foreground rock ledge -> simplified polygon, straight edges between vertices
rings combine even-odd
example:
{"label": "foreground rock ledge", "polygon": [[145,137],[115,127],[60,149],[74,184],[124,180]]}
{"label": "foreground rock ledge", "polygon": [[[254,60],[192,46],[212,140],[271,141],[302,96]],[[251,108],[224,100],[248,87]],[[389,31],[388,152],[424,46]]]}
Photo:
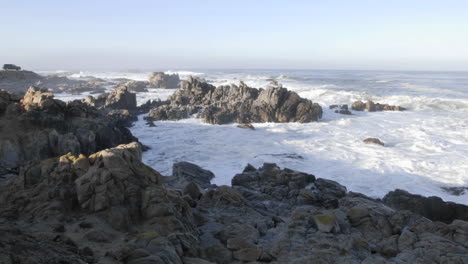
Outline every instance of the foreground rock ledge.
{"label": "foreground rock ledge", "polygon": [[279,167],[268,163],[257,169],[250,165],[232,178],[232,187],[210,185],[213,174],[193,164],[177,163],[172,177],[165,177],[141,162],[140,144],[132,143],[101,151],[89,156],[69,154],[56,158],[30,163],[22,168],[20,175],[0,187],[0,263],[191,263],[431,263],[465,263],[468,256],[468,222],[454,219],[451,223],[434,222],[415,213],[395,210],[378,201],[357,193],[347,192],[345,187],[334,181],[317,178],[313,175]]}
{"label": "foreground rock ledge", "polygon": [[267,122],[300,122],[302,123],[316,121],[322,117],[322,108],[317,104],[307,99],[302,98],[296,93],[281,87],[270,87],[266,89],[258,89],[249,87],[242,82],[238,86],[234,85],[217,87],[201,81],[195,78],[190,77],[187,81],[182,82],[179,89],[170,97],[167,104],[153,108],[145,118],[148,120],[176,120],[187,118],[191,115],[196,114],[206,122],[213,124],[224,124],[233,122],[242,123]]}

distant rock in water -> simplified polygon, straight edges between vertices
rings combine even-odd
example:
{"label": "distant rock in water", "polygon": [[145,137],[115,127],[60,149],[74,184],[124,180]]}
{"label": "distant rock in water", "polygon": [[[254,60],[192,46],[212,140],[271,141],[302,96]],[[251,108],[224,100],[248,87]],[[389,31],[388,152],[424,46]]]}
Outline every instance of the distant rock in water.
{"label": "distant rock in water", "polygon": [[249,124],[240,124],[236,126],[239,128],[248,129],[255,130],[255,128],[252,124],[248,123]]}
{"label": "distant rock in water", "polygon": [[379,145],[384,146],[384,143],[380,140],[377,138],[368,138],[362,141],[365,143],[370,144],[375,144]]}
{"label": "distant rock in water", "polygon": [[180,79],[178,74],[177,73],[171,74],[167,74],[163,72],[154,72],[150,74],[149,79],[149,83],[152,87],[157,88],[178,88],[180,83]]}
{"label": "distant rock in water", "polygon": [[261,89],[251,88],[241,82],[239,86],[234,85],[217,87],[190,77],[187,81],[183,81],[180,88],[168,99],[168,104],[152,109],[146,119],[157,120],[165,120],[169,119],[174,120],[185,118],[196,113],[208,123],[215,124],[224,124],[233,122],[242,123],[265,122],[299,122],[303,123],[315,121],[322,117],[322,108],[317,104],[307,99],[302,98],[296,93],[280,87],[270,87],[266,89]]}
{"label": "distant rock in water", "polygon": [[330,104],[329,109],[333,109],[337,108],[339,109],[335,110],[335,113],[346,115],[351,115],[353,114],[349,111],[348,106],[349,105],[345,104],[343,105],[331,105]]}
{"label": "distant rock in water", "polygon": [[358,111],[366,111],[370,112],[381,111],[402,111],[407,110],[401,106],[397,106],[385,104],[375,103],[372,101],[368,101],[365,103],[361,101],[355,101],[352,105],[352,109]]}
{"label": "distant rock in water", "polygon": [[116,120],[106,116],[95,108],[81,102],[75,101],[66,103],[62,101],[54,99],[52,94],[43,89],[31,87],[22,98],[5,91],[0,91],[0,162],[11,167],[15,167],[28,160],[38,160],[53,157],[71,152],[75,154],[88,154],[123,143],[128,143],[136,140],[131,134],[129,130],[119,125]]}

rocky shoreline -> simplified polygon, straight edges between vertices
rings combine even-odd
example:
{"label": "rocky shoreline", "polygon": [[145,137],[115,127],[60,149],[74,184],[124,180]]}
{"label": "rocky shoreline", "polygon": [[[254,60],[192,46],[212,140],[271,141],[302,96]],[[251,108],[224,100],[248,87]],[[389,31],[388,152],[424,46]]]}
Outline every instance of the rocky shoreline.
{"label": "rocky shoreline", "polygon": [[[135,115],[149,111],[148,120],[180,119],[196,113],[208,123],[221,124],[232,122],[245,123],[244,127],[252,129],[250,122],[309,122],[319,120],[322,114],[320,106],[278,85],[258,90],[244,84],[216,87],[194,78],[182,82],[180,87],[168,101],[153,101],[137,108],[134,89],[124,85],[107,94],[66,103],[55,99],[48,90],[32,87],[22,96],[0,90],[0,173],[9,176],[0,186],[0,263],[124,263],[128,264],[169,263],[205,264],[210,263],[466,263],[468,259],[468,206],[444,201],[437,197],[425,197],[398,190],[389,193],[381,199],[374,199],[361,194],[348,191],[346,187],[336,182],[268,163],[259,168],[247,165],[243,171],[233,176],[230,186],[216,186],[210,182],[217,175],[194,164],[183,162],[174,163],[172,175],[163,175],[141,162],[143,147],[128,129]],[[353,111],[404,110],[395,106],[377,107],[369,102],[363,107],[352,106]],[[167,78],[155,73],[155,81],[175,82],[175,77]]]}

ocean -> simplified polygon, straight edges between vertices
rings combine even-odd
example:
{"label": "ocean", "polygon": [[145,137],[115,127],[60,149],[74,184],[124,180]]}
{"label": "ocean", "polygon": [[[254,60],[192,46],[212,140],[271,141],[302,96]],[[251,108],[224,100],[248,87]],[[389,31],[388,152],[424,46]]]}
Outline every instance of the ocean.
{"label": "ocean", "polygon": [[[296,123],[254,123],[255,130],[237,128],[236,124],[220,125],[204,124],[201,120],[194,118],[178,121],[156,121],[156,127],[147,127],[142,115],[130,130],[144,144],[151,147],[143,156],[143,162],[166,175],[171,175],[173,162],[188,161],[212,171],[216,176],[212,182],[219,185],[230,185],[231,178],[249,163],[259,168],[264,162],[276,163],[280,166],[313,174],[317,177],[334,180],[346,186],[349,191],[360,192],[375,198],[381,198],[388,192],[397,188],[427,196],[438,196],[445,200],[468,204],[468,191],[458,197],[447,192],[441,187],[453,187],[468,186],[468,72],[351,71],[323,70],[202,70],[178,72],[183,80],[192,74],[215,85],[238,84],[241,80],[251,87],[264,88],[274,79],[290,90],[321,105],[324,111],[323,118],[318,122],[304,124]],[[354,112],[351,116],[334,113],[328,106],[334,104],[350,104],[358,100],[404,106],[408,111],[398,112]],[[127,78],[137,80],[146,80],[150,72],[81,72],[77,73],[61,73],[73,78],[84,78],[91,76],[102,78]],[[149,92],[137,94],[139,105],[150,99],[165,99],[176,90],[151,88]],[[364,138],[377,137],[385,143],[384,147],[363,143]],[[72,96],[65,94],[56,94],[57,98],[65,100],[77,99],[85,95]]]}

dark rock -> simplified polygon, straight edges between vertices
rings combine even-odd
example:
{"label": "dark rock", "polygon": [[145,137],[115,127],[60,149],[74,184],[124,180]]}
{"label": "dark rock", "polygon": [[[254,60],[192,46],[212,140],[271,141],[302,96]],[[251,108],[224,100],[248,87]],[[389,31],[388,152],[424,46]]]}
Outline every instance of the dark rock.
{"label": "dark rock", "polygon": [[468,187],[441,187],[442,189],[452,195],[459,196],[463,195],[468,191]]}
{"label": "dark rock", "polygon": [[187,183],[194,183],[198,185],[202,188],[207,188],[210,186],[210,182],[215,176],[211,171],[203,169],[197,165],[187,162],[179,162],[173,164],[172,175],[175,181],[183,186]]}
{"label": "dark rock", "polygon": [[441,198],[434,196],[426,197],[419,195],[412,194],[403,190],[397,189],[397,190],[390,192],[383,197],[383,202],[389,206],[399,210],[408,210],[428,218],[434,221],[441,221],[446,223],[450,223],[456,219],[468,221],[468,206],[451,202],[444,202]]}
{"label": "dark rock", "polygon": [[78,101],[66,103],[53,98],[53,94],[43,89],[31,87],[19,103],[16,96],[10,93],[10,103],[7,107],[4,116],[0,116],[0,125],[2,129],[0,136],[0,159],[9,167],[15,167],[29,160],[39,160],[62,155],[71,152],[77,155],[81,153],[88,155],[97,151],[124,143],[129,143],[136,140],[127,128],[121,126],[117,120],[106,116],[95,108]]}
{"label": "dark rock", "polygon": [[255,130],[255,127],[251,124],[240,124],[236,127],[241,128]]}
{"label": "dark rock", "polygon": [[362,141],[365,143],[370,144],[375,144],[379,145],[384,146],[384,143],[377,138],[368,138]]}

